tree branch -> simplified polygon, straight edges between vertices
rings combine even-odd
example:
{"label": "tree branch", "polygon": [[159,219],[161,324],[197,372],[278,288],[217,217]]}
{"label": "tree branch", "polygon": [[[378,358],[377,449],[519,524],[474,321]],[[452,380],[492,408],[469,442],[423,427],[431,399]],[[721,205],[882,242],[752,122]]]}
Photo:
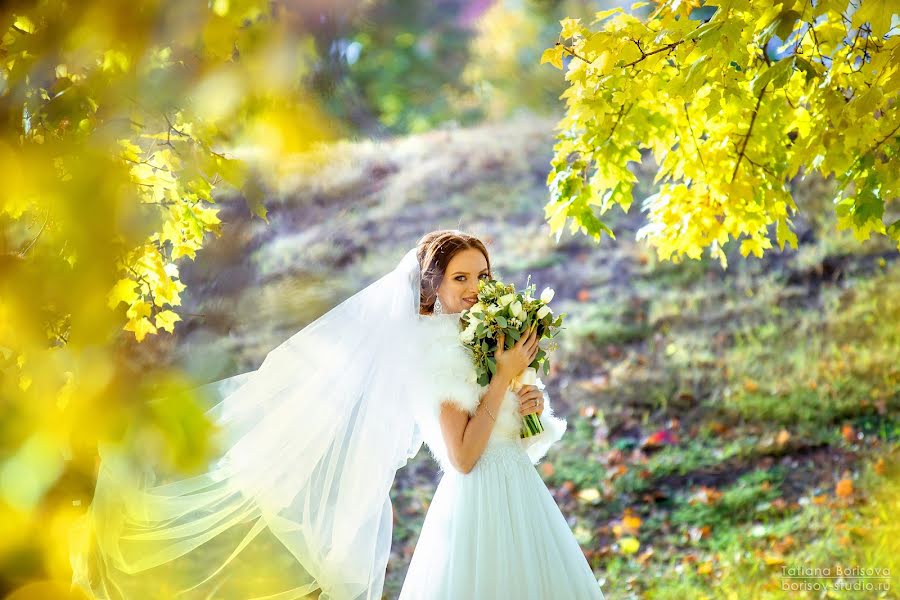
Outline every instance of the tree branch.
{"label": "tree branch", "polygon": [[882,145],[896,133],[900,130],[900,122],[897,126],[889,133],[883,138],[879,141],[876,144],[869,152],[874,154],[878,149]]}
{"label": "tree branch", "polygon": [[649,52],[644,52],[640,45],[635,42],[642,54],[641,57],[629,63],[624,64],[623,67],[631,67],[651,56],[666,51],[671,51],[679,45],[685,42],[687,37],[676,42],[671,43]]}
{"label": "tree branch", "polygon": [[751,121],[747,132],[743,140],[734,170],[731,177],[731,181],[733,182],[738,172],[741,161],[744,157],[747,145],[749,141],[759,109],[763,95],[768,84],[766,84],[760,92],[752,114]]}
{"label": "tree branch", "polygon": [[708,176],[706,167],[697,140],[696,135],[693,129],[690,118],[688,110],[687,103],[684,103],[683,106],[686,118],[686,121],[688,125],[692,140],[693,140],[698,157],[704,172]]}
{"label": "tree branch", "polygon": [[43,224],[35,237],[18,253],[20,257],[24,258],[28,252],[36,243],[39,238],[42,234],[48,224],[50,215],[49,209],[48,211]]}
{"label": "tree branch", "polygon": [[591,64],[591,61],[588,60],[575,52],[574,50],[563,44],[560,44],[565,52],[566,52],[572,56],[581,60],[587,64]]}

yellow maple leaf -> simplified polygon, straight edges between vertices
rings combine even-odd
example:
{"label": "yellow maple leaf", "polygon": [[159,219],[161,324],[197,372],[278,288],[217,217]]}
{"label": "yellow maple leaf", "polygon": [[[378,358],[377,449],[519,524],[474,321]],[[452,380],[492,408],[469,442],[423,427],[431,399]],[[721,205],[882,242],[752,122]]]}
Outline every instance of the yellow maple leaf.
{"label": "yellow maple leaf", "polygon": [[148,333],[157,333],[157,329],[147,317],[131,318],[124,327],[124,330],[133,332],[137,341],[141,342]]}
{"label": "yellow maple leaf", "polygon": [[575,35],[580,33],[582,29],[579,18],[565,18],[560,21],[561,29],[562,27],[560,36],[565,39],[571,38]]}
{"label": "yellow maple leaf", "polygon": [[562,70],[563,66],[562,57],[563,57],[564,49],[561,44],[556,44],[555,46],[547,49],[542,53],[540,64],[549,63]]}
{"label": "yellow maple leaf", "polygon": [[139,300],[131,305],[126,312],[126,316],[133,320],[142,317],[149,317],[151,313],[151,307],[149,303],[143,300]]}
{"label": "yellow maple leaf", "polygon": [[109,308],[115,308],[121,302],[131,305],[139,296],[135,289],[138,285],[134,280],[125,278],[118,281],[113,288],[108,297],[108,304]]}
{"label": "yellow maple leaf", "polygon": [[170,310],[164,310],[157,314],[155,318],[156,326],[169,332],[173,334],[175,322],[183,320],[178,314]]}

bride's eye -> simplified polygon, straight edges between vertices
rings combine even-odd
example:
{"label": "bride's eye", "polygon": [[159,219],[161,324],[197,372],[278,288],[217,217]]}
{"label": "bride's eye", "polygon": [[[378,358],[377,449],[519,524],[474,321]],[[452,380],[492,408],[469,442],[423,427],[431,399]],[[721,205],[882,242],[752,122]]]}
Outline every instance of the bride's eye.
{"label": "bride's eye", "polygon": [[[488,277],[490,276],[486,273],[479,275],[479,278],[484,279],[490,278]],[[465,279],[465,276],[457,276],[455,279],[458,281]]]}

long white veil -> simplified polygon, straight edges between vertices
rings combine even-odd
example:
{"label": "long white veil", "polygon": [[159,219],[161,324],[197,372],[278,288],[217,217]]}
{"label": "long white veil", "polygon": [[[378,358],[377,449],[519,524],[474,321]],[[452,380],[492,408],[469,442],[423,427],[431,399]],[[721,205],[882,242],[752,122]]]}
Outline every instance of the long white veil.
{"label": "long white veil", "polygon": [[164,482],[154,470],[136,469],[124,450],[104,446],[94,498],[85,516],[73,527],[71,541],[73,584],[99,599],[193,598],[290,600],[321,590],[320,600],[381,599],[392,535],[392,512],[389,491],[397,469],[418,452],[422,437],[412,416],[411,395],[420,373],[414,368],[420,295],[420,269],[414,247],[404,256],[395,269],[317,319],[270,352],[258,369],[202,386],[218,400],[207,413],[220,428],[223,455],[201,475]]}

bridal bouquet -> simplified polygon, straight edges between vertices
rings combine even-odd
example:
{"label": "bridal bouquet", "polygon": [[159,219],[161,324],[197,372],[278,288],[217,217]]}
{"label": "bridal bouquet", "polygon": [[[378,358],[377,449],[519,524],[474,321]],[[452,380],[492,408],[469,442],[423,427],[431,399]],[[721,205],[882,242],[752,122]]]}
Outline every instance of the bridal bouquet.
{"label": "bridal bouquet", "polygon": [[[527,283],[524,292],[517,292],[513,285],[494,280],[483,279],[479,283],[478,302],[462,312],[460,341],[472,351],[476,368],[477,380],[480,385],[487,385],[496,371],[495,351],[499,334],[504,333],[506,349],[510,349],[533,323],[537,323],[536,332],[539,340],[554,337],[559,331],[565,312],[555,317],[549,305],[555,292],[550,288],[545,288],[539,297],[534,297],[535,285]],[[524,385],[536,384],[537,368],[543,366],[545,375],[549,373],[549,364],[544,347],[539,347],[533,363],[512,381],[512,390],[517,391]],[[537,413],[524,416],[521,437],[530,437],[544,430]],[[553,350],[559,347],[553,341],[546,349]]]}

